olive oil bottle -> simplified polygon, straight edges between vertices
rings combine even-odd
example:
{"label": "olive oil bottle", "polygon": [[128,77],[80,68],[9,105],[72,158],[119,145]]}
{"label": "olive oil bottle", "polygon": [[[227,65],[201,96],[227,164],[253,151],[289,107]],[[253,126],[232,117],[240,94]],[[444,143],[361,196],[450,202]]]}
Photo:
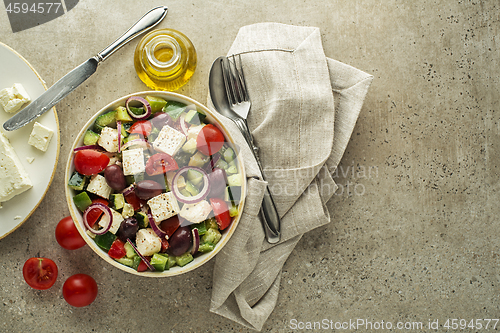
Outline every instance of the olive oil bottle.
{"label": "olive oil bottle", "polygon": [[194,73],[197,63],[197,58],[196,51],[192,43],[185,35],[178,31],[171,29],[159,29],[151,32],[144,36],[139,43],[136,48],[134,56],[134,63],[136,71],[140,79],[151,89],[156,90],[175,91],[187,83]]}

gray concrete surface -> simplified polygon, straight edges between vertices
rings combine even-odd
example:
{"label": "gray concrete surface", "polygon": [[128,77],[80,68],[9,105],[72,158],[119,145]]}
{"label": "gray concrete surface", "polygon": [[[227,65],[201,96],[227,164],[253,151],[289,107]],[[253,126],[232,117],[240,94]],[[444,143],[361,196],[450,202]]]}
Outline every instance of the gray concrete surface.
{"label": "gray concrete surface", "polygon": [[[0,40],[20,52],[34,66],[49,85],[90,56],[105,47],[151,7],[166,4],[170,10],[166,20],[159,26],[178,29],[190,37],[198,51],[199,63],[194,77],[180,92],[205,103],[208,90],[208,71],[213,60],[227,51],[240,26],[265,21],[321,27],[326,55],[373,74],[374,80],[335,180],[342,186],[328,205],[333,223],[305,235],[285,265],[278,304],[262,330],[266,332],[310,331],[298,326],[325,319],[333,323],[363,320],[382,322],[400,323],[423,322],[424,328],[409,331],[454,331],[443,326],[447,319],[499,319],[499,187],[500,121],[499,104],[499,6],[497,1],[433,0],[399,1],[228,1],[81,0],[73,10],[53,21],[15,34],[11,31],[4,8],[0,5]],[[248,332],[243,327],[208,311],[210,302],[213,262],[185,275],[168,279],[141,279],[104,264],[88,247],[73,251],[64,250],[55,242],[54,225],[69,212],[65,205],[63,171],[71,143],[77,131],[96,110],[117,97],[146,88],[135,75],[132,59],[135,41],[121,50],[104,64],[94,76],[58,106],[61,134],[61,152],[56,176],[38,211],[20,228],[0,242],[0,332],[157,332]],[[63,281],[70,275],[84,271],[96,277],[99,287],[99,298],[88,308],[74,308],[66,304],[61,293]],[[33,290],[24,283],[21,270],[25,260],[39,254],[56,260],[61,276],[53,288],[43,292]],[[439,330],[427,330],[429,322],[439,321]],[[487,330],[467,328],[462,331],[492,331],[493,321]],[[358,331],[376,331],[361,326]]]}

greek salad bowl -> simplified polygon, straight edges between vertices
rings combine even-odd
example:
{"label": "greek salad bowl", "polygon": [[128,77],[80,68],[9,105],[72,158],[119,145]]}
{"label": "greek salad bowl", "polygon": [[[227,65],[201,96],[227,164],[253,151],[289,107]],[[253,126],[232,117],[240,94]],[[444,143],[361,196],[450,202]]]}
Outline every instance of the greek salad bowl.
{"label": "greek salad bowl", "polygon": [[190,98],[173,92],[144,91],[122,97],[108,104],[93,116],[83,127],[76,138],[69,153],[65,174],[65,189],[67,204],[76,227],[90,248],[108,263],[126,272],[146,277],[164,277],[182,274],[201,266],[215,256],[228,241],[236,229],[243,209],[246,190],[245,173],[243,161],[233,140],[217,115],[201,104]]}

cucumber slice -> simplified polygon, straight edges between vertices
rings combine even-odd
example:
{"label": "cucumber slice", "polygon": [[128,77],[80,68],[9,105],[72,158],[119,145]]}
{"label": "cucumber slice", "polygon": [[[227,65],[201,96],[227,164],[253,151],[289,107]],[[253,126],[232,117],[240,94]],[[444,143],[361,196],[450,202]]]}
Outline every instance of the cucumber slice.
{"label": "cucumber slice", "polygon": [[115,127],[116,123],[116,110],[114,110],[103,114],[97,117],[94,123],[102,128],[107,126],[110,127]]}
{"label": "cucumber slice", "polygon": [[109,198],[110,206],[110,208],[112,208],[116,210],[119,210],[123,208],[125,203],[124,196],[123,194],[119,193],[114,193],[116,194],[111,194]]}
{"label": "cucumber slice", "polygon": [[168,268],[167,264],[169,259],[168,255],[164,254],[155,253],[152,257],[150,263],[155,269],[155,270],[160,272],[164,271],[166,267]]}
{"label": "cucumber slice", "polygon": [[85,145],[96,145],[99,139],[100,135],[89,129],[89,130],[86,131],[84,136],[83,143]]}
{"label": "cucumber slice", "polygon": [[185,120],[189,123],[194,125],[198,125],[202,123],[206,117],[206,115],[196,110],[189,110],[186,115],[185,118]]}
{"label": "cucumber slice", "polygon": [[192,154],[193,154],[196,152],[197,146],[197,142],[195,138],[191,138],[183,145],[182,150],[187,153]]}
{"label": "cucumber slice", "polygon": [[133,120],[128,113],[128,112],[125,107],[121,106],[120,106],[114,111],[116,111],[115,116],[116,121],[127,122],[132,122]]}
{"label": "cucumber slice", "polygon": [[73,189],[78,191],[82,191],[83,190],[86,183],[87,177],[75,171],[68,182],[68,186]]}
{"label": "cucumber slice", "polygon": [[199,252],[204,253],[212,251],[214,248],[216,246],[210,243],[203,243],[202,245],[201,243],[198,249]]}
{"label": "cucumber slice", "polygon": [[237,173],[238,174],[234,174],[227,177],[229,187],[230,186],[242,186],[242,178],[241,174]]}
{"label": "cucumber slice", "polygon": [[189,180],[187,180],[185,190],[189,192],[191,196],[195,196],[200,193],[199,192],[198,188],[192,184]]}
{"label": "cucumber slice", "polygon": [[164,99],[158,97],[150,96],[146,96],[145,98],[149,103],[151,107],[151,112],[154,113],[160,111],[164,108],[167,103],[168,102]]}
{"label": "cucumber slice", "polygon": [[143,212],[137,212],[134,216],[136,219],[140,228],[147,228],[149,224],[149,220],[148,215]]}
{"label": "cucumber slice", "polygon": [[190,252],[186,252],[180,256],[176,257],[175,258],[176,263],[181,267],[183,267],[194,259]]}
{"label": "cucumber slice", "polygon": [[134,249],[133,249],[132,245],[130,245],[127,241],[124,245],[124,246],[126,253],[126,257],[129,258],[133,258],[138,255],[136,254]]}
{"label": "cucumber slice", "polygon": [[131,267],[133,266],[133,259],[131,258],[129,258],[125,256],[125,257],[118,259],[114,259],[118,262],[126,266]]}
{"label": "cucumber slice", "polygon": [[73,197],[73,200],[78,209],[83,212],[88,206],[92,204],[92,202],[87,192],[86,193],[85,191],[78,194]]}
{"label": "cucumber slice", "polygon": [[228,147],[224,152],[223,155],[225,161],[229,162],[233,161],[235,157],[235,153],[233,149]]}

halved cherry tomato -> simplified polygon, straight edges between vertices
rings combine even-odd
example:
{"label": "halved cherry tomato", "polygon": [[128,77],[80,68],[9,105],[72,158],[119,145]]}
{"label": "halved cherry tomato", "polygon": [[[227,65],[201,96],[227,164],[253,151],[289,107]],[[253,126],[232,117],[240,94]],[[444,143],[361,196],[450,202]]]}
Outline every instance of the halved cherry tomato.
{"label": "halved cherry tomato", "polygon": [[197,149],[205,155],[212,155],[218,152],[222,147],[224,143],[224,137],[221,131],[215,126],[211,124],[208,124],[201,129],[197,137]]}
{"label": "halved cherry tomato", "polygon": [[43,258],[37,258],[33,257],[26,261],[23,267],[23,276],[27,284],[31,287],[38,290],[44,290],[48,289],[56,282],[58,274],[58,269],[56,264],[51,259]]}
{"label": "halved cherry tomato", "polygon": [[112,258],[116,259],[120,259],[124,257],[126,255],[126,251],[124,245],[125,243],[119,239],[117,238],[112,244],[110,250],[108,251],[108,255]]}
{"label": "halved cherry tomato", "polygon": [[88,149],[76,151],[74,158],[74,163],[76,171],[84,175],[93,175],[98,173],[104,170],[108,164],[110,159],[106,154],[94,150]]}
{"label": "halved cherry tomato", "polygon": [[[96,208],[92,208],[88,213],[87,217],[87,221],[90,227],[93,227],[94,225],[99,219],[103,213],[102,209]],[[97,203],[95,202],[101,203],[107,206],[109,205],[108,201],[104,199],[98,198],[92,200],[92,203]]]}
{"label": "halved cherry tomato", "polygon": [[228,208],[227,203],[223,200],[219,198],[211,198],[210,201],[216,220],[220,230],[223,230],[228,227],[231,223],[231,219]]}
{"label": "halved cherry tomato", "polygon": [[141,261],[137,269],[138,272],[142,272],[147,270],[148,268],[148,267],[145,263],[145,262],[141,260]]}
{"label": "halved cherry tomato", "polygon": [[148,137],[152,130],[152,125],[150,121],[146,120],[141,120],[136,122],[132,125],[128,131],[130,134],[134,133],[143,135],[144,138]]}
{"label": "halved cherry tomato", "polygon": [[176,170],[178,169],[178,165],[176,161],[169,155],[165,153],[158,153],[151,156],[148,160],[146,164],[146,173],[151,176],[162,174],[164,174],[169,171]]}
{"label": "halved cherry tomato", "polygon": [[55,232],[56,241],[65,249],[70,250],[74,250],[83,247],[86,243],[78,231],[75,225],[71,216],[67,216],[59,221],[56,227]]}
{"label": "halved cherry tomato", "polygon": [[124,195],[125,201],[133,207],[134,211],[136,211],[140,209],[142,205],[141,201],[137,196],[134,191],[133,191],[128,194]]}
{"label": "halved cherry tomato", "polygon": [[67,303],[75,307],[82,307],[86,306],[90,304],[94,301],[97,296],[98,292],[98,287],[96,282],[91,276],[84,274],[75,274],[66,280],[63,286],[63,296]]}
{"label": "halved cherry tomato", "polygon": [[177,230],[181,223],[177,215],[172,216],[172,217],[165,220],[160,223],[159,227],[162,231],[166,232],[168,237],[171,237],[173,233]]}

